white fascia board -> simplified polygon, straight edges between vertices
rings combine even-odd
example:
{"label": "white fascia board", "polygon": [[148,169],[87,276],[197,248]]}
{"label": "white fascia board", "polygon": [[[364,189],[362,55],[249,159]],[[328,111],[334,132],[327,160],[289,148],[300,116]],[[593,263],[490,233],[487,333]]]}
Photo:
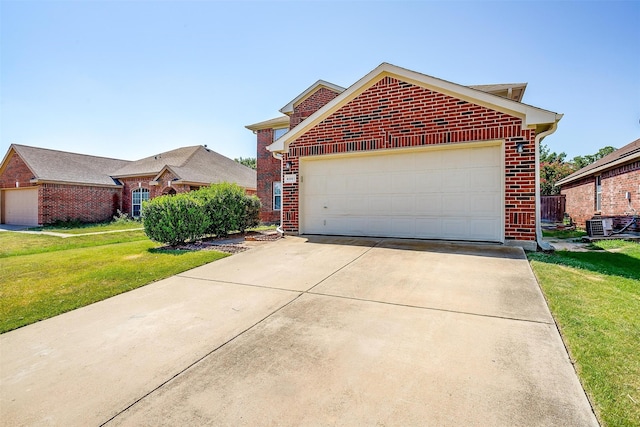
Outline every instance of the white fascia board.
{"label": "white fascia board", "polygon": [[461,85],[409,70],[386,63],[383,63],[363,77],[323,107],[314,113],[294,128],[267,147],[270,152],[287,152],[289,143],[359,95],[380,79],[388,76],[439,92],[521,118],[525,129],[541,124],[551,124],[557,122],[562,118],[562,114],[552,112]]}
{"label": "white fascia board", "polygon": [[345,91],[345,88],[323,80],[318,80],[286,105],[279,110],[281,112],[284,114],[289,114],[293,113],[294,106],[301,101],[321,87],[325,87],[329,89],[338,93],[341,93]]}

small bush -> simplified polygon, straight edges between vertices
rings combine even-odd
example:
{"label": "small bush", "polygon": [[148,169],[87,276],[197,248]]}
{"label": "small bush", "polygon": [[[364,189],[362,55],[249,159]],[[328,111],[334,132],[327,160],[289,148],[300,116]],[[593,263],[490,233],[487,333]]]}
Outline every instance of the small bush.
{"label": "small bush", "polygon": [[230,231],[244,231],[246,228],[247,205],[245,192],[243,188],[236,184],[226,183],[212,185],[209,187],[203,188],[193,193],[195,197],[199,198],[203,202],[206,213],[210,221],[210,225],[207,230],[207,234],[215,235],[221,237],[228,235]]}
{"label": "small bush", "polygon": [[151,240],[175,246],[190,240],[195,240],[204,236],[211,223],[204,208],[202,200],[190,193],[171,196],[162,196],[143,203],[142,212],[144,231]]}
{"label": "small bush", "polygon": [[136,220],[132,219],[128,214],[123,212],[119,209],[117,209],[117,213],[113,217],[113,223],[118,224],[128,224],[134,222],[136,222]]}
{"label": "small bush", "polygon": [[260,220],[259,216],[261,207],[261,202],[257,196],[245,196],[244,199],[245,211],[244,218],[241,224],[239,231],[244,233],[246,229],[254,228],[260,225]]}

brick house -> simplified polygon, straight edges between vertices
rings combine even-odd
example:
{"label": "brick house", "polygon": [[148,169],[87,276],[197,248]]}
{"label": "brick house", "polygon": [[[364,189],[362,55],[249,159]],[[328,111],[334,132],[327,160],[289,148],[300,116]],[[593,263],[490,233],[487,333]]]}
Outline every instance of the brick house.
{"label": "brick house", "polygon": [[236,182],[250,194],[256,193],[256,172],[203,146],[185,147],[152,156],[136,161],[114,159],[12,144],[0,165],[0,223],[27,225],[50,224],[59,221],[78,220],[84,222],[96,222],[110,220],[118,209],[134,217],[139,217],[142,202],[164,194],[182,193],[218,182]]}
{"label": "brick house", "polygon": [[[613,219],[614,228],[622,228],[631,221],[633,215],[637,215],[640,208],[640,138],[634,141],[559,181],[556,185],[561,186],[561,192],[566,198],[566,212],[574,221],[578,227],[585,228],[586,221],[596,216]],[[633,231],[640,231],[637,226]]]}
{"label": "brick house", "polygon": [[464,86],[384,63],[346,89],[320,80],[280,110],[285,116],[246,126],[257,134],[258,194],[263,204],[262,220],[280,220],[284,231],[289,233],[395,237],[500,242],[535,249],[541,238],[538,189],[538,161],[540,141],[555,130],[562,115],[521,103],[526,84]]}

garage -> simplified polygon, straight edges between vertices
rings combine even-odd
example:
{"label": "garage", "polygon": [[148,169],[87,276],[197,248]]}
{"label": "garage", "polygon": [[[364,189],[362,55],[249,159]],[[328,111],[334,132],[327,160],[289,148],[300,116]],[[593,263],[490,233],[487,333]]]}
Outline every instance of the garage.
{"label": "garage", "polygon": [[504,242],[504,179],[502,142],[480,143],[388,150],[330,156],[309,156],[300,158],[300,233],[307,234],[345,235]]}
{"label": "garage", "polygon": [[24,225],[38,225],[38,188],[25,188],[23,189],[7,189],[2,191],[3,211],[3,222],[7,224]]}

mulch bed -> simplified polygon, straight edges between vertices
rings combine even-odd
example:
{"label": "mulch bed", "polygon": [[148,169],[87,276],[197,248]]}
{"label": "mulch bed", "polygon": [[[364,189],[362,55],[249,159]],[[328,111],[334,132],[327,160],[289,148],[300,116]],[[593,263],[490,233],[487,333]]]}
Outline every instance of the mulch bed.
{"label": "mulch bed", "polygon": [[207,238],[193,242],[190,242],[175,246],[164,246],[156,249],[161,250],[182,250],[187,251],[214,250],[232,254],[247,251],[250,247],[245,244],[246,241],[274,241],[280,238],[279,232],[263,232],[253,231],[243,234],[236,234],[221,238],[215,237]]}

